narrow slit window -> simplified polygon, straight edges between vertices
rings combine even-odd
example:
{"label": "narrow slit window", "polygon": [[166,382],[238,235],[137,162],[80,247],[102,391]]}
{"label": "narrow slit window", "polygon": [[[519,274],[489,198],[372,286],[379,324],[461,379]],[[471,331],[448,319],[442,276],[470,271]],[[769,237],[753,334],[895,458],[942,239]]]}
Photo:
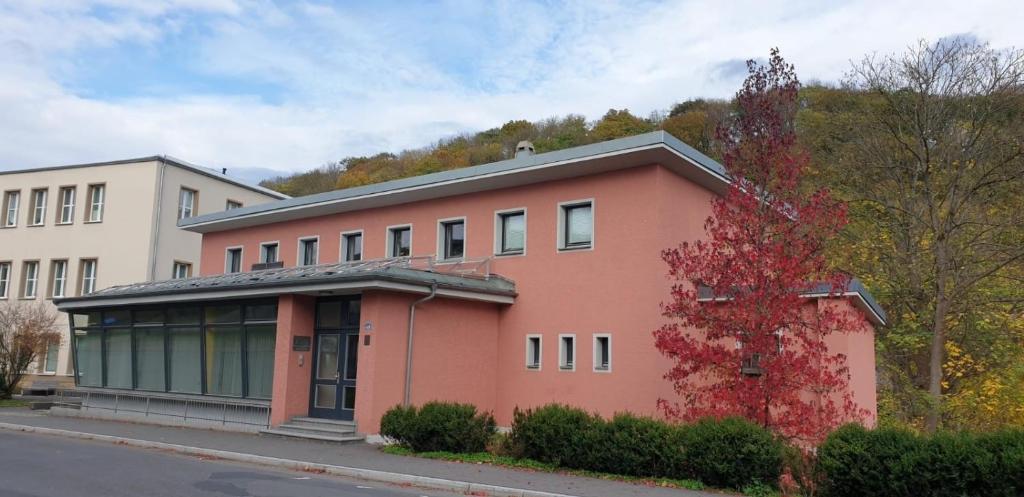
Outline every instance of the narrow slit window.
{"label": "narrow slit window", "polygon": [[610,371],[611,365],[611,337],[607,335],[596,335],[594,338],[594,362],[593,366],[595,371]]}
{"label": "narrow slit window", "polygon": [[575,370],[575,335],[560,335],[559,367],[563,370]]}
{"label": "narrow slit window", "polygon": [[541,348],[542,344],[540,336],[527,336],[526,367],[529,369],[540,369],[541,365]]}

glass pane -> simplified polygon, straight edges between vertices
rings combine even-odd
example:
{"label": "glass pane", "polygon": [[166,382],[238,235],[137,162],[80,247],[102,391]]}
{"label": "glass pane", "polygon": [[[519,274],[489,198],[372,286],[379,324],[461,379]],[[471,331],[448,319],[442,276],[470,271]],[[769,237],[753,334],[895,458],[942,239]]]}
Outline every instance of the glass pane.
{"label": "glass pane", "polygon": [[341,327],[341,311],[342,301],[324,301],[317,304],[317,327],[335,329]]}
{"label": "glass pane", "polygon": [[170,390],[175,392],[192,393],[201,393],[201,336],[198,328],[168,328],[168,354],[170,381]]}
{"label": "glass pane", "polygon": [[77,362],[76,366],[78,371],[80,385],[97,387],[102,386],[102,358],[101,354],[102,346],[102,334],[98,331],[91,331],[84,335],[76,335],[76,358]]}
{"label": "glass pane", "polygon": [[256,325],[247,327],[246,331],[247,343],[247,361],[248,397],[271,398],[275,351],[275,335],[276,327],[272,325]]}
{"label": "glass pane", "polygon": [[513,214],[504,216],[503,221],[503,241],[502,252],[522,251],[524,249],[525,231],[525,218],[523,214]]}
{"label": "glass pane", "polygon": [[319,408],[334,409],[336,404],[336,393],[337,389],[336,385],[330,384],[332,385],[316,385],[315,403],[315,407]]}
{"label": "glass pane", "polygon": [[164,318],[163,311],[159,309],[148,309],[146,310],[137,310],[134,314],[134,323],[156,324],[164,323]]}
{"label": "glass pane", "polygon": [[570,245],[590,243],[591,239],[592,214],[590,205],[569,207],[566,214],[567,232],[566,243]]}
{"label": "glass pane", "polygon": [[165,391],[165,371],[164,362],[165,358],[164,347],[164,334],[162,328],[149,329],[141,328],[136,330],[136,372],[137,388],[143,390]]}
{"label": "glass pane", "polygon": [[211,395],[242,396],[242,329],[238,326],[219,326],[217,327],[208,327],[206,333],[206,356],[205,360],[207,376],[206,392]]}
{"label": "glass pane", "polygon": [[224,305],[222,306],[212,306],[206,307],[205,313],[207,323],[237,323],[241,321],[241,307],[237,305]]}
{"label": "glass pane", "polygon": [[78,320],[80,315],[76,315],[75,326],[97,326],[101,324],[101,313],[97,311],[98,312],[90,312],[86,314],[84,318],[86,323],[80,324]]}
{"label": "glass pane", "polygon": [[103,324],[107,326],[112,325],[129,325],[131,317],[129,311],[106,311],[103,315]]}
{"label": "glass pane", "polygon": [[173,307],[168,309],[167,314],[167,322],[174,324],[199,324],[200,320],[200,309],[197,307]]}
{"label": "glass pane", "polygon": [[131,367],[132,363],[131,334],[130,329],[109,329],[105,331],[106,345],[104,361],[107,369],[106,382],[105,386],[115,388],[132,388],[132,374]]}
{"label": "glass pane", "polygon": [[356,388],[355,386],[344,386],[344,400],[343,409],[351,410],[355,410]]}
{"label": "glass pane", "polygon": [[271,304],[253,305],[246,306],[245,311],[245,321],[275,321],[277,316],[277,306],[275,302]]}
{"label": "glass pane", "polygon": [[44,367],[44,372],[55,373],[57,368],[60,345],[59,343],[52,343],[47,346]]}
{"label": "glass pane", "polygon": [[407,228],[404,228],[393,231],[393,241],[392,256],[401,257],[410,255],[411,237],[411,230]]}
{"label": "glass pane", "polygon": [[350,334],[346,336],[347,342],[346,347],[345,380],[355,380],[357,376],[358,348],[359,348],[359,334]]}
{"label": "glass pane", "polygon": [[461,221],[457,223],[450,223],[445,225],[445,253],[444,255],[446,259],[459,258],[463,256],[464,252],[465,226]]}
{"label": "glass pane", "polygon": [[345,325],[350,326],[359,326],[360,320],[361,299],[356,299],[347,301],[347,309],[345,319]]}
{"label": "glass pane", "polygon": [[348,235],[346,239],[347,245],[346,252],[347,260],[352,261],[358,261],[362,259],[361,249],[362,251],[362,235]]}
{"label": "glass pane", "polygon": [[338,371],[339,335],[320,335],[318,342],[317,379],[335,379]]}

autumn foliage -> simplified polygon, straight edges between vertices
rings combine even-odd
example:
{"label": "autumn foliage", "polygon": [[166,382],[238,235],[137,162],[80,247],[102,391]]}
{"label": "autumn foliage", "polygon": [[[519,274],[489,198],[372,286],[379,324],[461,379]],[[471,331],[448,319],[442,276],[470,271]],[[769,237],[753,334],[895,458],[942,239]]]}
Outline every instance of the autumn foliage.
{"label": "autumn foliage", "polygon": [[795,441],[816,442],[841,423],[867,415],[856,406],[849,391],[845,356],[829,351],[825,340],[832,333],[850,333],[862,329],[863,317],[836,299],[810,300],[805,296],[810,288],[821,283],[836,297],[849,282],[847,277],[830,269],[823,253],[827,243],[846,224],[845,206],[832,198],[827,190],[810,188],[804,181],[810,163],[807,154],[797,145],[794,127],[799,83],[793,70],[774,49],[767,67],[750,62],[748,78],[736,96],[736,114],[716,132],[723,147],[723,163],[733,181],[724,195],[713,200],[713,214],[705,221],[706,240],[688,242],[662,252],[674,282],[670,300],[663,305],[664,314],[673,320],[654,333],[658,350],[675,362],[666,376],[680,397],[658,401],[669,418],[691,420],[706,417],[741,416]]}

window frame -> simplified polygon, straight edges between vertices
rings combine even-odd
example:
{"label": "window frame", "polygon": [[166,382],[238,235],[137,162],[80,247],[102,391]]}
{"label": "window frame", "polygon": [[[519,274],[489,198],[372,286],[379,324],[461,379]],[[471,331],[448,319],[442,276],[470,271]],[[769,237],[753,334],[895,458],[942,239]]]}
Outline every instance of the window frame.
{"label": "window frame", "polygon": [[[365,241],[364,230],[360,229],[356,230],[345,231],[340,233],[340,239],[339,262],[356,262],[365,260]],[[355,236],[359,236],[359,259],[350,259],[349,249],[348,244],[349,238]]]}
{"label": "window frame", "polygon": [[[27,227],[38,227],[45,226],[45,219],[48,203],[48,188],[34,188],[30,190],[30,208],[28,214]],[[41,194],[42,202],[41,206],[38,200],[39,194]]]}
{"label": "window frame", "polygon": [[[8,300],[10,293],[10,282],[13,270],[13,265],[11,260],[0,261],[0,300]],[[2,270],[6,267],[6,271]]]}
{"label": "window frame", "polygon": [[[64,298],[67,294],[67,285],[69,262],[67,259],[51,259],[48,298]],[[58,284],[58,276],[61,276],[60,281],[60,295],[57,294]],[[62,264],[62,271],[58,272],[56,267]]]}
{"label": "window frame", "polygon": [[[280,244],[279,239],[274,241],[270,241],[260,242],[259,247],[260,247],[259,256],[259,263],[269,264],[274,263],[281,261]],[[265,261],[266,249],[269,246],[275,246],[275,259],[272,261]]]}
{"label": "window frame", "polygon": [[[596,244],[596,202],[594,198],[581,199],[559,202],[557,208],[558,229],[557,234],[557,250],[560,252],[569,252],[593,250]],[[581,207],[589,205],[591,214],[590,221],[590,239],[589,243],[568,244],[568,237],[570,210],[577,207]]]}
{"label": "window frame", "polygon": [[[559,343],[559,357],[558,362],[560,371],[573,372],[576,370],[576,364],[578,363],[577,348],[576,334],[572,333],[564,333],[558,335]],[[566,352],[567,350],[571,351],[572,358],[571,362],[566,362]],[[566,349],[566,339],[571,340],[571,349]]]}
{"label": "window frame", "polygon": [[[400,224],[386,227],[386,258],[391,258],[412,257],[413,251],[413,228],[412,224]],[[394,255],[395,251],[395,236],[399,231],[409,230],[409,255]]]}
{"label": "window frame", "polygon": [[[85,210],[84,223],[101,223],[104,217],[106,196],[106,183],[93,183],[88,185],[87,191],[88,197],[88,209]],[[93,213],[98,211],[98,216],[94,218]],[[98,191],[99,196],[98,202],[96,199]]]}
{"label": "window frame", "polygon": [[[297,250],[296,267],[309,266],[314,266],[319,264],[320,247],[319,243],[320,239],[319,235],[314,236],[309,236],[299,237],[297,241]],[[315,260],[310,264],[304,263],[305,252],[304,247],[305,243],[311,241],[316,243]]]}
{"label": "window frame", "polygon": [[[77,188],[73,185],[68,186],[61,186],[58,190],[58,202],[55,219],[55,225],[70,225],[74,224],[74,215],[77,199]],[[67,203],[66,195],[70,192],[70,204]],[[66,208],[67,210],[67,217],[64,216]]]}
{"label": "window frame", "polygon": [[[98,258],[81,258],[79,261],[79,275],[78,294],[79,296],[86,295],[96,292],[96,285],[98,277]],[[92,267],[93,273],[90,279],[88,275],[87,268]],[[91,281],[91,286],[90,291],[86,292],[86,284]]]}
{"label": "window frame", "polygon": [[[18,225],[18,219],[21,209],[21,190],[8,190],[4,191],[2,210],[2,214],[3,218],[0,227],[5,228],[16,228]],[[10,205],[12,197],[15,201],[14,203],[13,214]]]}
{"label": "window frame", "polygon": [[[466,216],[440,219],[437,222],[438,229],[437,238],[438,243],[437,250],[437,258],[439,263],[451,263],[460,262],[465,260],[468,243],[468,225]],[[463,235],[463,240],[462,255],[455,257],[449,257],[448,235],[449,226],[453,226],[462,223]]]}
{"label": "window frame", "polygon": [[[192,277],[193,266],[191,262],[184,261],[178,260],[174,260],[172,267],[172,279],[187,279]],[[186,271],[186,274],[184,278],[180,278],[177,276],[179,267],[185,267]]]}
{"label": "window frame", "polygon": [[[39,273],[40,269],[38,260],[27,260],[22,263],[21,287],[20,298],[24,300],[33,300],[38,298],[38,287]],[[30,280],[28,268],[30,265],[34,267],[33,278]],[[32,281],[32,295],[28,295],[29,282]]]}
{"label": "window frame", "polygon": [[[498,210],[494,212],[494,224],[495,228],[494,237],[494,255],[502,257],[526,256],[527,250],[528,215],[526,207]],[[504,227],[506,218],[515,215],[522,215],[523,219],[523,248],[520,250],[512,250],[508,251],[504,250],[505,236],[505,232]]]}
{"label": "window frame", "polygon": [[[199,194],[198,190],[182,185],[179,190],[177,220],[179,221],[197,216],[198,206],[198,198]],[[185,217],[185,205],[184,201],[186,192],[191,193],[191,198],[188,207],[188,215]]]}
{"label": "window frame", "polygon": [[228,198],[225,202],[225,211],[243,208],[244,204],[243,202]]}
{"label": "window frame", "polygon": [[[57,371],[59,368],[59,362],[60,342],[59,340],[55,343],[51,343],[47,344],[46,352],[43,358],[41,372],[44,375],[56,375]],[[54,366],[52,370],[46,368],[49,363],[51,349],[56,353],[56,358],[54,358]],[[55,350],[50,348],[56,346]]]}
{"label": "window frame", "polygon": [[[525,361],[525,367],[527,371],[541,371],[543,362],[543,334],[526,334]],[[537,358],[536,362],[532,361],[534,354],[531,354],[532,342],[535,338],[537,344],[536,349],[537,353],[535,354]]]}
{"label": "window frame", "polygon": [[[236,246],[230,246],[225,248],[225,259],[224,274],[234,274],[244,272],[244,245],[238,245]],[[231,261],[231,252],[238,250],[238,271],[231,271],[230,265]]]}
{"label": "window frame", "polygon": [[[596,373],[608,373],[612,372],[612,347],[613,345],[611,333],[596,333],[592,335],[593,348],[592,363],[592,371]],[[603,367],[599,362],[600,353],[600,339],[603,338],[607,340],[607,367]]]}

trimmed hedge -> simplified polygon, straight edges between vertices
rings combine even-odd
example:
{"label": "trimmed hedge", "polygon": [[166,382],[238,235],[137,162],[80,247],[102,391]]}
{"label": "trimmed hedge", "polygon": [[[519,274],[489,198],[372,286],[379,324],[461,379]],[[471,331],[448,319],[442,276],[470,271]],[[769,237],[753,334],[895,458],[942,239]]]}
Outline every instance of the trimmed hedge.
{"label": "trimmed hedge", "polygon": [[954,433],[940,433],[930,437],[917,435],[904,430],[889,428],[869,430],[857,425],[847,425],[832,433],[819,448],[818,463],[823,476],[822,493],[830,497],[871,497],[932,496],[936,497],[993,496],[1024,496],[1024,430],[1011,430],[984,434]]}
{"label": "trimmed hedge", "polygon": [[418,409],[412,406],[407,407],[397,406],[387,411],[381,419],[381,435],[399,444],[418,452],[443,451],[461,453],[481,452],[485,449],[488,441],[496,432],[496,427],[493,417],[488,413],[477,413],[476,407],[470,404],[463,404],[444,402],[428,402]]}

